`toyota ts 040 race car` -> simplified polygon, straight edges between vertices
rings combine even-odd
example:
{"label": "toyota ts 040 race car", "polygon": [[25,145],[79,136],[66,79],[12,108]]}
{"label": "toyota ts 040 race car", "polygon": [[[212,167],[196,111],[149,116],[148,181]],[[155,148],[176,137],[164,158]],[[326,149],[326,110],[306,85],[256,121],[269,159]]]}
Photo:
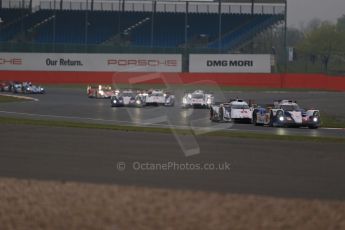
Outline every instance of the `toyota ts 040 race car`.
{"label": "toyota ts 040 race car", "polygon": [[120,107],[124,106],[133,107],[140,107],[144,106],[144,102],[142,98],[141,93],[136,91],[130,90],[125,90],[111,97],[111,106],[114,107]]}
{"label": "toyota ts 040 race car", "polygon": [[89,98],[110,98],[113,96],[115,96],[118,91],[117,90],[113,90],[111,86],[103,85],[99,85],[97,86],[88,86],[87,89],[87,94]]}
{"label": "toyota ts 040 race car", "polygon": [[285,127],[292,126],[297,127],[301,127],[318,128],[320,125],[320,114],[319,110],[311,109],[309,110],[301,109],[297,103],[293,101],[289,100],[278,100],[280,101],[275,101],[273,105],[271,105],[264,107],[260,107],[256,108],[253,112],[253,125],[264,125]]}
{"label": "toyota ts 040 race car", "polygon": [[185,93],[182,99],[182,107],[185,108],[210,108],[210,106],[214,104],[214,98],[213,94],[204,92],[203,90],[197,90],[191,93]]}
{"label": "toyota ts 040 race car", "polygon": [[155,89],[156,90],[150,90],[146,92],[142,92],[140,95],[145,105],[159,105],[170,106],[174,106],[175,100],[175,96],[170,93],[163,90],[159,90]]}
{"label": "toyota ts 040 race car", "polygon": [[252,119],[252,116],[253,108],[249,106],[249,104],[245,101],[240,99],[236,99],[234,100],[230,100],[230,102],[228,103],[222,103],[218,105],[212,105],[210,109],[210,120],[220,122],[228,122],[233,121],[242,122],[246,122],[250,123]]}

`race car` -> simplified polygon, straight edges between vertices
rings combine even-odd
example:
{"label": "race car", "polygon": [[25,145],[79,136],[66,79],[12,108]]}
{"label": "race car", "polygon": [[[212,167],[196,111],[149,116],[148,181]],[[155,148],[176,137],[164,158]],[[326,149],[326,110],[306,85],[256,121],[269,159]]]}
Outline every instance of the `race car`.
{"label": "race car", "polygon": [[43,94],[45,93],[45,89],[43,87],[34,85],[30,82],[13,82],[11,88],[11,89],[13,92],[14,93],[34,94]]}
{"label": "race car", "polygon": [[131,90],[123,90],[123,91],[111,97],[111,106],[114,107],[120,107],[124,106],[133,107],[140,107],[144,106],[144,102],[140,94],[140,92],[138,92]]}
{"label": "race car", "polygon": [[253,111],[253,125],[263,125],[283,127],[307,127],[313,129],[319,128],[321,122],[320,118],[320,114],[319,110],[311,109],[309,110],[301,109],[297,103],[297,102],[290,100],[278,100],[280,101],[275,101],[273,105],[269,105],[265,107],[261,107],[257,108]]}
{"label": "race car", "polygon": [[194,92],[190,93],[185,93],[183,97],[182,98],[182,107],[185,108],[210,108],[211,105],[214,104],[214,98],[213,94],[204,92],[203,90],[195,90]]}
{"label": "race car", "polygon": [[34,85],[30,82],[24,82],[22,85],[24,93],[29,94],[43,94],[45,93],[45,89],[43,87]]}
{"label": "race car", "polygon": [[11,92],[12,90],[12,86],[13,82],[7,81],[1,81],[0,84],[0,92]]}
{"label": "race car", "polygon": [[99,85],[97,86],[88,86],[87,89],[87,94],[89,98],[111,98],[111,97],[116,95],[118,92],[117,90],[113,90],[111,86],[103,85]]}
{"label": "race car", "polygon": [[155,105],[174,106],[175,100],[175,96],[170,93],[163,90],[158,89],[154,89],[154,90],[145,91],[140,94],[141,97],[143,101],[144,105]]}
{"label": "race car", "polygon": [[230,121],[242,122],[251,123],[252,119],[252,115],[253,109],[247,102],[241,99],[234,99],[227,103],[223,103],[212,105],[210,109],[210,119],[211,121],[222,122],[232,122]]}
{"label": "race car", "polygon": [[26,83],[20,82],[14,81],[16,82],[12,82],[11,89],[13,93],[23,93],[25,92],[24,88],[24,84]]}

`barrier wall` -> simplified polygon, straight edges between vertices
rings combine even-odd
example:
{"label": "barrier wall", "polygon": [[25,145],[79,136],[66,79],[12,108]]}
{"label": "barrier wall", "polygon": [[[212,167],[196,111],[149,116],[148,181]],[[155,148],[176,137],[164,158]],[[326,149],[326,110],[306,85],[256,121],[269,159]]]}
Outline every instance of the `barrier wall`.
{"label": "barrier wall", "polygon": [[6,80],[29,81],[36,83],[49,84],[88,84],[92,83],[101,84],[121,84],[125,83],[136,84],[187,84],[191,83],[210,84],[217,84],[223,86],[255,87],[266,88],[288,88],[311,89],[328,90],[345,91],[345,76],[341,77],[329,76],[321,74],[225,74],[219,73],[215,74],[205,73],[137,73],[87,72],[68,72],[24,71],[0,71],[0,80]]}

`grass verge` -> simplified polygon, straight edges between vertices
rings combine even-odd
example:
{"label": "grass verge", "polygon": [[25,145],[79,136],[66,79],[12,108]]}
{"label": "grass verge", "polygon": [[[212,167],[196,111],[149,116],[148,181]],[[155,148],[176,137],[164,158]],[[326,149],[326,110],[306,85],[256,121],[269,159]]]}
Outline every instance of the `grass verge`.
{"label": "grass verge", "polygon": [[345,128],[345,124],[344,120],[342,120],[334,116],[330,116],[332,115],[322,113],[321,116],[322,125],[323,127],[334,128]]}
{"label": "grass verge", "polygon": [[13,97],[4,95],[0,95],[0,103],[16,102],[22,101],[26,100],[25,99]]}
{"label": "grass verge", "polygon": [[128,229],[145,230],[168,229],[191,230],[199,229],[210,230],[223,230],[232,229],[236,230],[253,229],[257,230],[300,229],[318,230],[329,229],[345,229],[345,201],[314,200],[287,198],[277,198],[265,196],[251,195],[223,194],[212,192],[164,189],[128,186],[106,185],[101,185],[82,183],[27,180],[0,178],[0,224],[2,229],[32,229],[39,230],[43,229],[58,230],[64,229],[77,230],[93,230],[106,229],[113,230]]}
{"label": "grass verge", "polygon": [[[155,127],[130,126],[122,125],[114,125],[100,124],[77,122],[54,120],[45,120],[27,119],[7,117],[0,117],[0,124],[34,125],[53,127],[83,128],[88,129],[100,129],[105,130],[124,131],[161,133],[176,133],[179,135],[195,135],[192,129],[178,129]],[[212,131],[214,132],[208,132],[198,136],[230,137],[228,138],[247,138],[252,139],[273,140],[296,141],[326,142],[339,143],[345,143],[345,138],[341,137],[308,136],[296,135],[287,135],[269,134],[252,132],[244,131]]]}

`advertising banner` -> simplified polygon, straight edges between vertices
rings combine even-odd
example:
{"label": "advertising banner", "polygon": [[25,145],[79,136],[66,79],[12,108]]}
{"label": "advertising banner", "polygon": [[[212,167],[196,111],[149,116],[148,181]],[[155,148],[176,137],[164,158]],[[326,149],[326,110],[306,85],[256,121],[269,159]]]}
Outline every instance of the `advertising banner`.
{"label": "advertising banner", "polygon": [[95,54],[73,53],[0,53],[0,70],[27,71],[68,71],[103,72],[182,72],[182,56],[179,54]]}
{"label": "advertising banner", "polygon": [[271,59],[269,54],[191,54],[189,61],[189,72],[200,73],[271,73]]}

